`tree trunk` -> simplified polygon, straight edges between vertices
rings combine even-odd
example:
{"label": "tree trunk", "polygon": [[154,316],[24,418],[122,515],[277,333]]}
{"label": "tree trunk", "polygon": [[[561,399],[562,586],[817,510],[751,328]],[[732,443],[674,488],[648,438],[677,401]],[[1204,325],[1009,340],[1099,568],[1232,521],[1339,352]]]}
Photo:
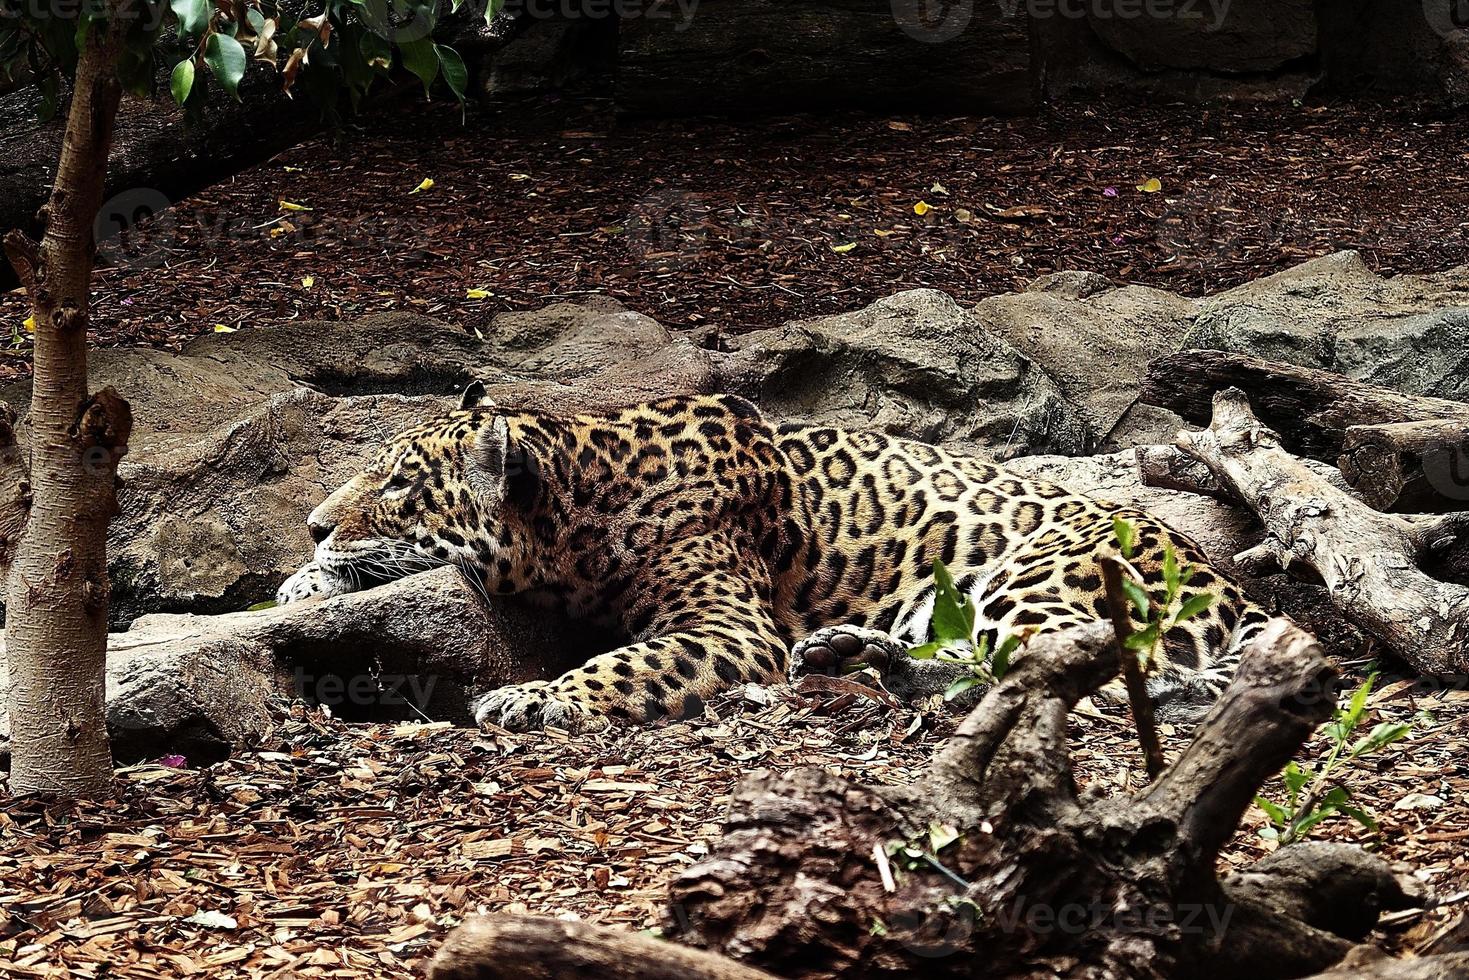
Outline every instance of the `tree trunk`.
{"label": "tree trunk", "polygon": [[99,209],[120,88],[115,72],[128,22],[121,5],[113,5],[106,27],[94,28],[80,56],[63,145],[39,247],[18,231],[5,236],[5,250],[31,300],[35,325],[34,384],[31,415],[29,511],[15,547],[7,582],[7,647],[11,677],[12,762],[11,789],[16,794],[39,792],[70,797],[109,795],[111,788],[111,755],[105,722],[104,695],[107,607],[106,526],[117,510],[115,483],[116,462],[126,450],[131,421],[128,405],[109,388],[88,397],[86,348],[95,215]]}
{"label": "tree trunk", "polygon": [[1469,429],[1469,418],[1452,420],[1428,419],[1419,421],[1350,426],[1346,431],[1339,466],[1344,476],[1368,504],[1380,510],[1439,512],[1469,509]]}

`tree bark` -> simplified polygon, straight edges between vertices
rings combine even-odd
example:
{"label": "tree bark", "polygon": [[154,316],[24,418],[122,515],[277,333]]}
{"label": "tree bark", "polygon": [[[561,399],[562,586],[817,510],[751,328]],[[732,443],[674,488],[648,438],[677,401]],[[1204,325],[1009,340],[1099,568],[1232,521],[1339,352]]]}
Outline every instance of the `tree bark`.
{"label": "tree bark", "polygon": [[11,787],[15,794],[39,792],[70,797],[108,795],[111,790],[111,755],[105,722],[104,685],[107,609],[106,526],[116,512],[115,477],[117,461],[126,450],[131,421],[128,405],[109,388],[88,397],[86,344],[95,216],[99,208],[120,91],[116,67],[129,21],[122,4],[113,4],[105,27],[94,28],[81,53],[56,179],[44,216],[45,231],[39,246],[17,231],[5,236],[5,250],[31,300],[35,324],[34,371],[30,448],[31,501],[7,579],[7,645],[11,675],[12,762]]}
{"label": "tree bark", "polygon": [[1139,398],[1145,403],[1171,409],[1190,422],[1205,426],[1211,419],[1213,394],[1226,388],[1238,388],[1248,396],[1261,421],[1280,434],[1287,445],[1300,454],[1335,465],[1343,450],[1347,430],[1350,426],[1446,419],[1469,425],[1469,404],[1442,399],[1408,395],[1386,388],[1358,382],[1330,372],[1271,362],[1246,355],[1213,351],[1190,350],[1159,358],[1151,363]]}
{"label": "tree bark", "polygon": [[[1390,647],[1399,657],[1425,675],[1457,675],[1469,669],[1469,588],[1436,580],[1423,571],[1419,563],[1454,543],[1469,524],[1469,515],[1454,514],[1432,517],[1379,513],[1281,448],[1279,437],[1256,418],[1243,392],[1232,388],[1214,395],[1214,419],[1206,430],[1179,434],[1181,450],[1208,468],[1213,484],[1253,510],[1267,529],[1264,541],[1235,560],[1257,571],[1270,566],[1297,572],[1304,568],[1324,583],[1333,602],[1349,619]],[[1176,484],[1186,482],[1176,467],[1169,471]]]}

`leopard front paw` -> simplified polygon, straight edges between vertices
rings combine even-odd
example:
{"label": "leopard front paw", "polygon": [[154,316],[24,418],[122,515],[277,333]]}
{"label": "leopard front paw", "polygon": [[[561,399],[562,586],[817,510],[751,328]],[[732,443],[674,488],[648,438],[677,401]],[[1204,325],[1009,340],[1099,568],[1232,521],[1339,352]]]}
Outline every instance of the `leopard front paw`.
{"label": "leopard front paw", "polygon": [[793,647],[789,664],[789,677],[793,683],[805,674],[843,675],[871,668],[886,677],[898,658],[906,658],[906,648],[886,633],[868,628],[849,625],[837,625],[820,629]]}
{"label": "leopard front paw", "polygon": [[327,572],[320,567],[316,561],[311,561],[285,580],[278,589],[275,597],[277,604],[281,605],[316,597],[325,598],[353,591],[351,583]]}
{"label": "leopard front paw", "polygon": [[553,687],[549,681],[535,681],[501,688],[487,693],[474,706],[474,717],[478,724],[491,723],[512,731],[531,731],[552,727],[574,733],[598,731],[609,727],[608,719],[592,710],[590,706]]}

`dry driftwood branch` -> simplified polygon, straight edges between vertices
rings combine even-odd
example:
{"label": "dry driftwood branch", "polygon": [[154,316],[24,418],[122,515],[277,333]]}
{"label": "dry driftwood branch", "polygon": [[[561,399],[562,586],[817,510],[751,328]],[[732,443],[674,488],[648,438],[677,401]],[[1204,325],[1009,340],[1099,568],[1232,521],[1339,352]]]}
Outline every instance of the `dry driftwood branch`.
{"label": "dry driftwood branch", "polygon": [[774,980],[770,974],[712,953],[675,945],[646,935],[547,918],[500,915],[471,919],[451,934],[428,966],[430,980],[559,980],[566,977],[593,977],[615,980]]}
{"label": "dry driftwood branch", "polygon": [[[1185,751],[1151,788],[1122,799],[1079,799],[1071,775],[1064,726],[1070,708],[1117,670],[1116,645],[1105,623],[1035,640],[935,757],[925,778],[912,786],[872,790],[817,769],[751,776],[735,791],[725,838],[711,858],[681,874],[672,886],[675,934],[694,945],[725,952],[791,978],[842,976],[1013,977],[1037,975],[1090,977],[1299,976],[1334,964],[1351,948],[1360,923],[1334,921],[1304,889],[1330,894],[1330,902],[1359,910],[1402,906],[1408,900],[1391,868],[1354,847],[1311,852],[1259,868],[1251,879],[1217,879],[1213,861],[1258,788],[1328,715],[1335,700],[1334,674],[1312,638],[1279,619],[1249,646],[1238,676]],[[905,869],[887,851],[891,841],[926,841],[933,823],[952,823],[959,842]]]}
{"label": "dry driftwood branch", "polygon": [[1465,527],[1465,514],[1417,517],[1382,514],[1329,483],[1281,447],[1278,435],[1258,422],[1243,392],[1233,388],[1216,394],[1214,418],[1208,429],[1179,435],[1182,450],[1207,466],[1217,482],[1258,514],[1268,535],[1240,559],[1257,567],[1272,562],[1289,571],[1292,565],[1304,566],[1321,579],[1338,609],[1420,672],[1429,675],[1461,674],[1469,668],[1469,589],[1433,579],[1421,569],[1420,562],[1453,542]]}
{"label": "dry driftwood branch", "polygon": [[1130,706],[1149,776],[1154,779],[1164,770],[1165,761],[1157,730],[1152,703],[1137,656],[1126,649],[1126,642],[1132,631],[1126,598],[1122,586],[1123,576],[1127,573],[1116,556],[1107,556],[1102,559],[1102,568],[1109,615],[1113,629]]}
{"label": "dry driftwood branch", "polygon": [[1408,395],[1386,388],[1358,382],[1330,372],[1267,361],[1247,355],[1214,351],[1188,350],[1152,361],[1139,397],[1142,402],[1169,408],[1194,424],[1207,425],[1212,415],[1212,398],[1217,391],[1233,387],[1246,392],[1263,422],[1276,431],[1295,452],[1334,464],[1342,452],[1346,431],[1352,426],[1432,420],[1455,421],[1469,426],[1469,404],[1441,399]]}
{"label": "dry driftwood branch", "polygon": [[1368,504],[1380,510],[1433,512],[1469,509],[1469,420],[1432,420],[1351,426],[1346,430],[1339,467],[1346,478]]}

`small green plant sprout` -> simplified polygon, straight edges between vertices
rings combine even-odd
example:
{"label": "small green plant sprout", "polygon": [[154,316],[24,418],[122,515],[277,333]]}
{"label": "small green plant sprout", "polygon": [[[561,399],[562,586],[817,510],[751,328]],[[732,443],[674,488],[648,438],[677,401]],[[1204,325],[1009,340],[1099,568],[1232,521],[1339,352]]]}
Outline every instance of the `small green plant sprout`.
{"label": "small green plant sprout", "polygon": [[935,591],[930,624],[930,642],[908,650],[910,657],[921,660],[938,659],[969,664],[970,673],[955,680],[945,691],[945,700],[950,700],[975,686],[995,684],[1005,676],[1013,654],[1020,644],[1020,636],[1008,637],[992,649],[988,635],[975,638],[976,609],[971,598],[958,589],[950,572],[941,560],[935,560],[933,568]]}
{"label": "small green plant sprout", "polygon": [[[1185,593],[1185,588],[1195,573],[1194,566],[1180,566],[1172,544],[1164,544],[1163,593],[1160,601],[1154,602],[1147,589],[1134,578],[1123,576],[1120,583],[1123,592],[1146,626],[1125,638],[1125,647],[1136,652],[1145,674],[1151,669],[1163,637],[1172,629],[1207,610],[1215,598],[1214,594],[1203,592]],[[1113,529],[1121,557],[1130,564],[1134,557],[1137,538],[1135,527],[1123,517],[1113,517]]]}
{"label": "small green plant sprout", "polygon": [[1285,798],[1278,803],[1257,795],[1255,802],[1270,820],[1270,825],[1260,830],[1260,836],[1284,845],[1300,840],[1325,819],[1337,814],[1348,816],[1373,833],[1377,830],[1376,820],[1369,811],[1353,803],[1350,791],[1334,781],[1333,777],[1343,765],[1379,751],[1407,736],[1412,728],[1412,722],[1381,722],[1353,742],[1352,737],[1365,716],[1367,700],[1378,675],[1374,672],[1351,694],[1344,708],[1338,705],[1324,730],[1331,743],[1318,763],[1302,765],[1292,760],[1281,774]]}
{"label": "small green plant sprout", "polygon": [[957,884],[967,888],[968,884],[940,860],[940,854],[961,839],[961,833],[952,826],[932,821],[926,832],[910,840],[890,839],[880,849],[879,863],[888,865],[884,874],[890,874],[896,869],[911,872],[923,869],[935,870]]}

